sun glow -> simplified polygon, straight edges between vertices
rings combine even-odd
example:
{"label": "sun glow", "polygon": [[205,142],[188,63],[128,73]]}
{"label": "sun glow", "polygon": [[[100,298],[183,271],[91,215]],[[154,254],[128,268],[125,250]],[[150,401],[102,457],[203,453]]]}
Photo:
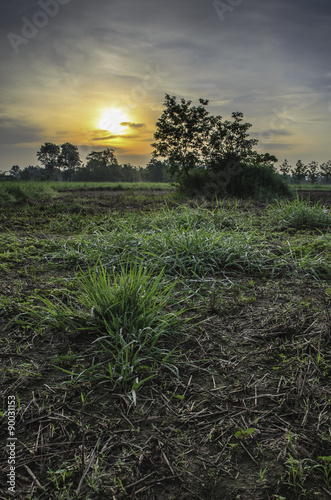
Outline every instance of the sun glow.
{"label": "sun glow", "polygon": [[128,126],[122,124],[129,122],[128,116],[122,111],[115,108],[111,108],[104,110],[98,123],[98,128],[102,130],[106,130],[113,134],[119,135],[124,133],[127,130]]}

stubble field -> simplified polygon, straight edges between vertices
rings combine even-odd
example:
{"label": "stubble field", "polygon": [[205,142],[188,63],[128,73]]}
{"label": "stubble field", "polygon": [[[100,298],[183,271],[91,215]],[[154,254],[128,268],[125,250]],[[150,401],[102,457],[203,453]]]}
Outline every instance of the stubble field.
{"label": "stubble field", "polygon": [[[0,499],[158,499],[289,500],[301,498],[327,500],[331,495],[331,446],[330,423],[331,397],[331,220],[329,192],[302,193],[303,200],[270,204],[222,199],[215,203],[182,199],[171,190],[163,191],[151,186],[149,190],[64,189],[24,195],[20,200],[9,199],[0,206],[1,284],[0,310],[2,446]],[[8,492],[8,404],[15,400],[15,493]]]}

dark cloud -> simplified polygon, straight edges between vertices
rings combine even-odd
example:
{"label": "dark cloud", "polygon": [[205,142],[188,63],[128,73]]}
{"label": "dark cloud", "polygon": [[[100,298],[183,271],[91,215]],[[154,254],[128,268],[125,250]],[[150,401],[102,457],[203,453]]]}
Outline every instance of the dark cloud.
{"label": "dark cloud", "polygon": [[294,133],[288,130],[284,129],[267,129],[269,130],[264,130],[260,132],[255,132],[257,133],[251,134],[257,137],[261,136],[262,137],[272,137],[276,136],[279,137],[283,136],[284,137],[288,137],[294,135]]}
{"label": "dark cloud", "polygon": [[42,129],[38,127],[29,124],[23,121],[13,119],[9,118],[0,118],[0,145],[16,145],[25,143],[27,144],[42,140]]}
{"label": "dark cloud", "polygon": [[95,138],[92,138],[92,141],[102,141],[111,139],[115,139],[119,137],[122,137],[118,135],[109,135],[107,136]]}
{"label": "dark cloud", "polygon": [[[269,153],[272,153],[274,149],[275,150],[281,151],[284,150],[292,150],[295,148],[296,144],[291,144],[279,142],[277,143],[271,142],[273,143],[268,144],[267,147]],[[264,150],[265,148],[262,143],[257,149],[261,149]]]}
{"label": "dark cloud", "polygon": [[132,128],[142,128],[146,125],[144,123],[140,123],[126,122],[121,122],[120,125],[125,126]]}

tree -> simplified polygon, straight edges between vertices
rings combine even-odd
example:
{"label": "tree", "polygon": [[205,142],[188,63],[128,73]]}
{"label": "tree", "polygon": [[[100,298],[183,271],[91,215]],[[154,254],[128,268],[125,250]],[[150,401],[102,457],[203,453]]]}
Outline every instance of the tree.
{"label": "tree", "polygon": [[294,179],[300,182],[301,181],[305,179],[307,174],[307,166],[303,164],[301,160],[298,160],[296,164],[295,169],[291,169],[291,172]]}
{"label": "tree", "polygon": [[20,179],[23,180],[41,180],[43,177],[44,171],[45,170],[38,166],[33,166],[29,165],[23,169],[20,175]]}
{"label": "tree", "polygon": [[206,139],[209,135],[210,125],[208,113],[204,107],[209,102],[199,99],[200,106],[196,107],[191,107],[191,102],[181,98],[181,104],[177,104],[176,97],[166,94],[164,103],[165,109],[162,115],[156,123],[157,130],[154,135],[156,142],[151,145],[155,148],[153,158],[162,157],[168,158],[171,174],[183,177],[187,177],[190,171],[203,161],[203,151],[207,144]]}
{"label": "tree", "polygon": [[87,155],[87,159],[97,160],[98,161],[103,162],[105,166],[118,165],[118,162],[116,158],[114,153],[114,149],[110,148],[106,148],[108,149],[98,152],[92,151],[91,153]]}
{"label": "tree", "polygon": [[311,183],[315,183],[318,177],[318,162],[314,161],[312,161],[307,167],[307,173],[308,177],[311,182]]}
{"label": "tree", "polygon": [[177,103],[176,97],[166,94],[164,103],[165,109],[156,124],[157,130],[154,135],[155,141],[152,145],[155,149],[153,153],[153,158],[162,157],[166,158],[169,164],[169,172],[180,181],[186,182],[193,171],[202,167],[210,172],[219,172],[231,164],[247,159],[252,153],[252,148],[259,142],[255,139],[248,139],[247,131],[252,125],[248,123],[241,123],[243,119],[243,114],[239,112],[232,113],[232,121],[228,120],[222,122],[222,116],[211,116],[205,108],[208,104],[208,100],[199,99],[200,106],[191,106],[191,102],[184,99]]}
{"label": "tree", "polygon": [[320,175],[325,178],[325,182],[329,183],[331,179],[331,160],[328,161],[320,165]]}
{"label": "tree", "polygon": [[145,168],[145,180],[149,182],[171,182],[171,177],[168,172],[169,165],[166,161],[162,161],[155,159],[157,158],[152,158]]}
{"label": "tree", "polygon": [[80,158],[79,152],[77,147],[67,142],[61,145],[61,150],[58,157],[58,165],[63,168],[65,168],[64,176],[67,180],[71,180],[75,172],[76,168],[80,166],[82,162]]}
{"label": "tree", "polygon": [[281,173],[282,173],[285,178],[289,175],[291,168],[291,167],[288,162],[286,158],[283,163],[281,165],[279,169]]}
{"label": "tree", "polygon": [[129,163],[121,165],[121,176],[124,182],[139,182],[139,173],[137,168],[133,166]]}
{"label": "tree", "polygon": [[258,139],[246,139],[249,135],[247,132],[252,125],[249,123],[241,123],[243,120],[243,114],[239,112],[232,112],[232,121],[228,120],[222,122],[222,116],[210,117],[211,128],[209,132],[209,140],[207,146],[204,150],[204,156],[206,159],[207,167],[214,171],[222,170],[228,165],[235,165],[241,162],[249,160],[254,156],[259,157],[259,161],[263,160],[263,157],[266,156],[266,161],[278,161],[277,159],[273,160],[270,154],[260,155],[253,151],[253,147],[258,143]]}
{"label": "tree", "polygon": [[277,192],[271,192],[275,188],[280,196],[287,196],[289,192],[287,184],[275,170],[274,163],[279,160],[270,154],[259,154],[252,148],[258,143],[257,139],[249,139],[248,131],[252,124],[243,122],[243,114],[239,112],[232,113],[231,120],[222,121],[222,116],[211,116],[206,109],[209,100],[199,99],[199,106],[192,106],[190,101],[183,99],[178,103],[175,96],[166,94],[164,104],[165,109],[156,124],[157,129],[154,135],[155,141],[152,145],[154,147],[153,158],[164,157],[168,163],[170,175],[175,179],[178,189],[191,195],[202,195],[210,198],[228,193],[237,196],[258,193],[265,198],[269,196],[277,197]]}
{"label": "tree", "polygon": [[46,176],[52,178],[54,173],[55,167],[59,165],[59,161],[58,159],[60,152],[60,147],[55,144],[47,142],[42,146],[40,148],[36,155],[41,164],[45,166],[46,172]]}
{"label": "tree", "polygon": [[79,168],[75,174],[74,179],[76,181],[86,181],[109,182],[117,182],[123,180],[123,171],[116,158],[112,149],[108,148],[107,150],[96,152],[91,152],[87,157],[88,160],[85,167]]}
{"label": "tree", "polygon": [[20,176],[21,172],[21,170],[19,166],[18,165],[14,165],[10,170],[9,173],[16,179]]}

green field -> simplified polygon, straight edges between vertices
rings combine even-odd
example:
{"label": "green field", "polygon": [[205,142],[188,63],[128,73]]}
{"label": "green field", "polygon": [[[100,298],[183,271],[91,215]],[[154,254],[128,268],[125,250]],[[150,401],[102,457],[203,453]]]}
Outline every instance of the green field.
{"label": "green field", "polygon": [[172,188],[171,184],[143,182],[139,183],[133,183],[89,182],[65,182],[47,181],[43,182],[29,181],[2,181],[0,184],[0,205],[8,201],[31,201],[43,198],[53,198],[63,192],[82,191],[132,191],[167,190]]}
{"label": "green field", "polygon": [[330,191],[331,189],[331,184],[320,183],[316,183],[312,184],[313,183],[305,184],[297,184],[291,183],[290,185],[293,189],[298,190],[313,190],[326,191]]}
{"label": "green field", "polygon": [[[218,499],[290,500],[299,498],[328,500],[331,489],[331,449],[330,426],[331,394],[331,265],[330,204],[298,200],[269,204],[238,200],[200,201],[185,199],[163,184],[127,186],[122,190],[112,184],[3,183],[0,187],[1,294],[0,298],[2,359],[1,389],[3,422],[2,445],[5,450],[8,402],[16,399],[16,477],[18,497],[26,499]],[[8,469],[7,457],[2,456],[1,484],[6,485]],[[5,485],[0,498],[8,497]]]}

